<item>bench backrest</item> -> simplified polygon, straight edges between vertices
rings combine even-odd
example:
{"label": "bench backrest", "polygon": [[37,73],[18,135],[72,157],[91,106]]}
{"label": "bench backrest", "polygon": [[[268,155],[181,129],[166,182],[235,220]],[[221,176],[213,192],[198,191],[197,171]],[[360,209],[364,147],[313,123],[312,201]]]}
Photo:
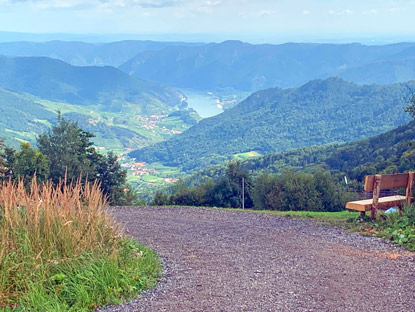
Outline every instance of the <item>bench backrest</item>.
{"label": "bench backrest", "polygon": [[[410,173],[405,173],[403,174],[382,174],[381,177],[380,190],[391,189],[406,188],[408,184],[409,174]],[[365,176],[365,180],[364,189],[366,191],[373,191],[374,187],[375,175]]]}

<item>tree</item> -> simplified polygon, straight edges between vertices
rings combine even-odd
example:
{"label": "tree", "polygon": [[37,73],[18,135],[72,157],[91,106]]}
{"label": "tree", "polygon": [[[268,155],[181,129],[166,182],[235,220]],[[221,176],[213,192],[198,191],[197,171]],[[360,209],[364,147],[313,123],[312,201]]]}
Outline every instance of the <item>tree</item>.
{"label": "tree", "polygon": [[57,183],[66,176],[67,182],[70,183],[79,178],[92,182],[96,180],[100,182],[102,192],[108,197],[110,204],[127,204],[127,198],[129,202],[134,199],[134,193],[126,194],[129,187],[126,182],[126,171],[122,169],[117,160],[117,156],[111,152],[106,155],[99,154],[95,149],[90,139],[94,137],[93,134],[82,130],[75,122],[67,121],[58,114],[58,124],[52,127],[49,132],[41,135],[37,138],[37,142],[40,152],[48,156],[49,160],[49,177],[53,183]]}
{"label": "tree", "polygon": [[98,154],[98,152],[95,156],[97,161],[92,163],[95,168],[95,174],[93,178],[95,178],[101,182],[101,188],[104,194],[107,194],[110,203],[117,204],[129,204],[126,202],[124,203],[126,192],[131,192],[126,185],[126,180],[127,172],[123,170],[117,160],[117,156],[112,152],[109,152],[106,156]]}
{"label": "tree", "polygon": [[254,208],[256,209],[277,210],[281,210],[284,204],[284,195],[282,189],[282,185],[279,176],[275,175],[271,175],[266,172],[258,176],[255,182],[252,192],[252,196],[254,204]]}
{"label": "tree", "polygon": [[49,176],[49,161],[46,155],[43,154],[38,150],[32,148],[29,143],[21,143],[20,152],[15,153],[14,157],[13,166],[13,177],[19,179],[23,179],[26,185],[31,182],[35,174],[38,182],[43,182],[47,180]]}
{"label": "tree", "polygon": [[37,137],[37,144],[41,153],[47,155],[50,161],[50,178],[55,184],[66,175],[69,182],[78,179],[79,177],[84,178],[91,175],[94,176],[94,167],[90,160],[95,160],[99,158],[89,139],[94,137],[93,133],[86,132],[79,128],[76,122],[67,121],[58,114],[58,124],[52,127],[50,131]]}
{"label": "tree", "polygon": [[408,106],[404,108],[404,111],[410,114],[411,117],[415,119],[415,94],[413,93],[411,93],[409,100],[408,99],[409,104]]}

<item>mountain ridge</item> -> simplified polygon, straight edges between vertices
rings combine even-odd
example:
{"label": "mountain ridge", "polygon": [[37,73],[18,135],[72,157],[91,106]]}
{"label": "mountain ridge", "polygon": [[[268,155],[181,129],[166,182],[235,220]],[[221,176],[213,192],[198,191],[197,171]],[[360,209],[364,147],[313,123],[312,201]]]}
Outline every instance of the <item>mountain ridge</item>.
{"label": "mountain ridge", "polygon": [[387,86],[373,85],[362,86],[336,78],[312,81],[299,88],[282,89],[278,88],[267,89],[256,92],[236,106],[219,115],[205,119],[181,134],[159,144],[131,152],[130,156],[142,161],[150,162],[159,161],[172,166],[182,166],[183,171],[192,171],[227,160],[237,153],[256,151],[262,154],[277,152],[308,146],[352,141],[365,138],[396,127],[408,121],[409,117],[403,111],[408,90],[408,85],[415,86],[415,82]]}
{"label": "mountain ridge", "polygon": [[138,54],[147,50],[159,50],[169,46],[176,45],[186,46],[197,45],[200,43],[170,42],[163,42],[147,40],[127,40],[104,43],[93,43],[78,41],[51,40],[44,42],[19,41],[11,42],[0,42],[0,55],[12,57],[47,57],[61,60],[75,66],[103,66],[107,65],[116,67],[124,63]]}
{"label": "mountain ridge", "polygon": [[[377,81],[375,74],[365,80],[360,80],[359,74],[367,73],[366,65],[388,60],[392,57],[400,57],[402,61],[415,55],[415,43],[402,43],[380,46],[370,46],[359,44],[341,44],[287,43],[278,45],[266,44],[255,45],[239,41],[226,41],[221,43],[212,43],[200,46],[185,47],[179,46],[171,46],[158,51],[147,51],[140,54],[118,67],[134,76],[154,81],[158,81],[179,87],[203,90],[224,88],[229,87],[239,90],[252,91],[272,87],[297,87],[312,79],[325,78],[332,76],[339,76],[357,83],[385,83],[384,79]],[[396,77],[391,83],[415,79],[415,70],[409,70],[406,77]],[[387,72],[393,75],[393,68]],[[379,70],[380,64],[375,70]]]}
{"label": "mountain ridge", "polygon": [[133,78],[112,66],[98,67],[79,67],[71,65],[59,60],[43,57],[28,57],[8,58],[0,55],[0,87],[19,93],[28,93],[47,100],[60,101],[80,105],[102,104],[110,110],[121,110],[125,103],[142,106],[144,113],[162,112],[181,104],[184,97],[180,92],[164,85]]}

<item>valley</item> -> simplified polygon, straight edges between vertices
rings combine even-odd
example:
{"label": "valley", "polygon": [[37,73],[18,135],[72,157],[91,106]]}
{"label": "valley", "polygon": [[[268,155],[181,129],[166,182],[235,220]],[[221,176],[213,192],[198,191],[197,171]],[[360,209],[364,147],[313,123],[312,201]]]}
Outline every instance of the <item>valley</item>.
{"label": "valley", "polygon": [[306,311],[414,311],[415,216],[415,0],[340,1],[280,0],[0,0],[0,311],[64,312],[117,311],[225,312]]}
{"label": "valley", "polygon": [[[93,140],[95,148],[102,153],[116,152],[123,169],[127,170],[129,184],[145,197],[159,187],[171,184],[191,173],[235,159],[244,160],[254,159],[272,153],[286,152],[302,147],[344,143],[378,134],[407,122],[409,118],[402,110],[412,82],[388,85],[357,85],[339,78],[316,79],[294,88],[286,87],[298,85],[302,79],[337,74],[355,81],[354,74],[363,77],[358,68],[369,65],[371,73],[382,64],[389,63],[381,81],[394,82],[412,78],[409,70],[405,75],[400,69],[402,62],[411,62],[413,45],[409,43],[382,46],[285,44],[281,45],[253,45],[236,41],[229,41],[217,44],[132,41],[98,44],[57,41],[33,44],[25,43],[0,43],[0,52],[10,56],[0,58],[0,100],[4,116],[1,122],[0,136],[6,138],[6,143],[16,149],[22,141],[34,142],[38,134],[46,131],[56,122],[58,110],[65,119],[76,121],[81,128],[96,135]],[[331,56],[324,59],[315,56],[307,60],[303,56],[316,50]],[[309,74],[324,62],[328,62],[324,72]],[[270,74],[285,75],[284,82],[270,79]],[[288,66],[295,60],[301,60],[305,67]],[[177,86],[175,89],[159,82],[143,80],[142,77]],[[259,88],[278,85],[285,87],[265,89],[252,93]],[[119,55],[114,52],[121,48],[126,50]],[[287,53],[292,53],[294,59],[287,60]],[[173,54],[180,61],[171,63]],[[352,55],[361,55],[358,62]],[[101,66],[74,66],[69,64]],[[229,82],[230,77],[236,81]]]}

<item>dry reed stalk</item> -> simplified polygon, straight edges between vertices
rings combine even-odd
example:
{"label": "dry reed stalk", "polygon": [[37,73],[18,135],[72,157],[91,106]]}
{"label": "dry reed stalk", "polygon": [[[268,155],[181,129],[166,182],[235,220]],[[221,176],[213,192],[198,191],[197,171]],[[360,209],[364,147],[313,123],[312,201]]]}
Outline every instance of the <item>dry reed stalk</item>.
{"label": "dry reed stalk", "polygon": [[5,255],[14,252],[18,252],[21,237],[17,237],[17,233],[25,232],[31,249],[42,258],[52,254],[62,257],[72,256],[89,250],[93,252],[95,248],[99,248],[103,246],[104,241],[111,241],[118,236],[118,228],[108,215],[105,209],[107,203],[100,190],[99,183],[85,184],[83,186],[79,179],[74,185],[67,185],[63,184],[65,180],[55,187],[49,182],[39,185],[34,177],[29,191],[26,190],[22,181],[17,183],[5,182],[0,186],[0,213],[2,217],[0,221],[0,249],[0,266]]}

